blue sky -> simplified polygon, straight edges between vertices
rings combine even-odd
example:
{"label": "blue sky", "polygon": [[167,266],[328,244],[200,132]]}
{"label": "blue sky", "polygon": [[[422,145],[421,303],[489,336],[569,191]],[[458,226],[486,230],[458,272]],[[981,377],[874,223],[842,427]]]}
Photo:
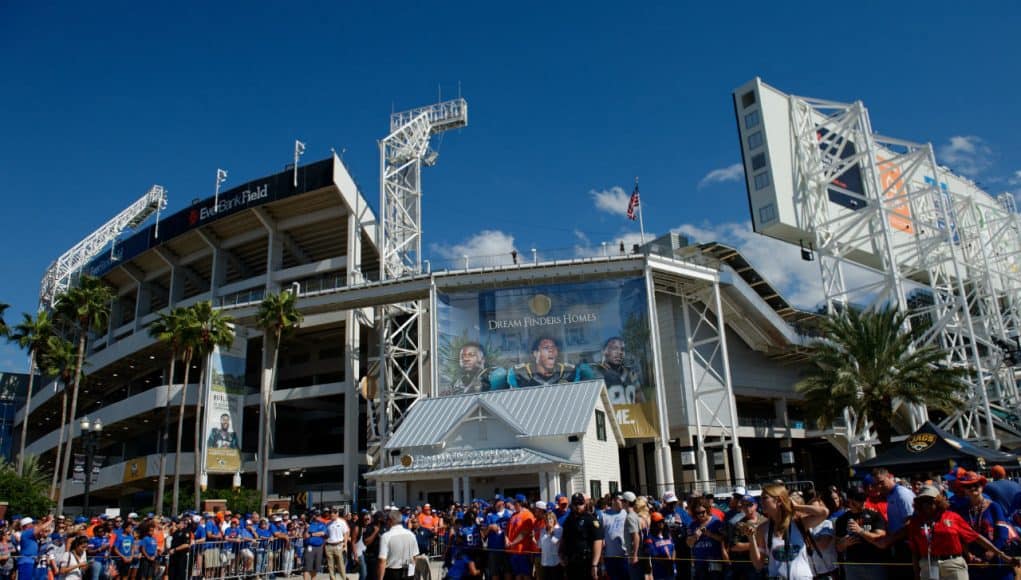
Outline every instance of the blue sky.
{"label": "blue sky", "polygon": [[[211,193],[218,166],[230,171],[228,186],[279,170],[289,161],[295,137],[307,142],[306,162],[340,150],[368,198],[378,204],[377,140],[386,134],[389,113],[463,93],[470,103],[470,127],[443,135],[439,163],[425,174],[424,223],[426,251],[434,259],[518,250],[593,247],[638,233],[617,203],[640,175],[647,232],[681,230],[703,240],[718,238],[738,245],[797,302],[809,304],[818,285],[816,266],[800,264],[796,251],[750,234],[730,90],[756,75],[787,92],[839,100],[862,99],[870,108],[874,128],[885,134],[935,144],[941,160],[982,182],[991,193],[1021,188],[1021,141],[1014,115],[1021,86],[1017,75],[1019,7],[1012,3],[755,3],[512,3],[292,2],[142,3],[0,3],[0,54],[6,55],[0,93],[0,197],[2,204],[0,301],[10,303],[9,322],[35,309],[40,276],[52,260],[158,182],[168,189],[171,212]],[[25,359],[11,347],[1,347],[0,370],[24,370]]]}

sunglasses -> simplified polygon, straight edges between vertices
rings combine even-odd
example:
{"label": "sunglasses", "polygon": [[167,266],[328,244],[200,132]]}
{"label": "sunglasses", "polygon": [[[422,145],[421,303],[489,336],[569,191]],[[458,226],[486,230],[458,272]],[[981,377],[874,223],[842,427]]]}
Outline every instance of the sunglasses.
{"label": "sunglasses", "polygon": [[965,490],[972,490],[979,489],[980,485],[976,483],[977,484],[972,484],[962,485],[961,488]]}
{"label": "sunglasses", "polygon": [[708,513],[704,510],[697,510],[699,511],[695,511],[694,514],[699,516],[704,515],[705,515]]}

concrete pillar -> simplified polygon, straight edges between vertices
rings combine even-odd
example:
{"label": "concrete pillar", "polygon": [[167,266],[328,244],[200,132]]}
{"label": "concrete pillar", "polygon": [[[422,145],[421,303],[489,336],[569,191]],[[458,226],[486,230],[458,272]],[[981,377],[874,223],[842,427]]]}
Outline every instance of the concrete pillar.
{"label": "concrete pillar", "polygon": [[358,447],[358,419],[360,402],[358,388],[360,326],[355,311],[350,310],[345,314],[344,363],[345,376],[344,423],[344,479],[343,484],[345,492],[354,494],[355,488],[360,482],[358,470],[361,459]]}
{"label": "concrete pillar", "polygon": [[657,441],[655,453],[657,478],[657,484],[655,492],[656,497],[661,497],[666,490],[673,489],[674,485],[672,453],[668,442],[661,441]]}
{"label": "concrete pillar", "polygon": [[134,324],[136,333],[142,329],[141,318],[151,312],[151,308],[152,292],[150,286],[144,282],[138,282],[136,307]]}
{"label": "concrete pillar", "polygon": [[454,503],[459,503],[463,504],[463,498],[460,487],[461,479],[458,475],[452,478],[452,495]]}
{"label": "concrete pillar", "polygon": [[539,492],[540,498],[548,497],[548,489],[549,485],[548,474],[546,471],[541,471],[538,473],[539,483]]}
{"label": "concrete pillar", "polygon": [[461,504],[465,505],[469,504],[472,498],[471,495],[470,476],[466,475],[461,478],[462,501]]}
{"label": "concrete pillar", "polygon": [[[647,479],[646,472],[645,455],[644,451],[645,443],[637,443],[635,448],[636,450],[636,460],[638,475],[638,485],[639,489],[635,491],[641,494],[648,490],[649,483]],[[659,467],[657,464],[657,472]]]}
{"label": "concrete pillar", "polygon": [[[274,336],[264,333],[263,340],[260,392],[259,443],[258,447],[260,455],[258,465],[259,472],[257,480],[257,489],[266,489],[267,494],[271,494],[273,490],[269,486],[272,478],[268,476],[267,481],[262,481],[263,467],[272,455],[273,440],[275,425],[272,400],[272,367],[273,351],[276,346]],[[266,441],[265,431],[268,423],[269,430],[268,447],[263,449],[262,441]],[[268,420],[262,415],[264,411],[268,416]]]}

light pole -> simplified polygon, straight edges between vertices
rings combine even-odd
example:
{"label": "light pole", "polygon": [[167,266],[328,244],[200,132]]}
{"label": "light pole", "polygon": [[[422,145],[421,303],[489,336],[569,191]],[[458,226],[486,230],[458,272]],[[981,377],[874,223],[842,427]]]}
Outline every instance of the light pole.
{"label": "light pole", "polygon": [[83,515],[88,516],[90,504],[91,483],[94,459],[99,445],[99,438],[103,428],[103,424],[100,418],[91,423],[87,416],[83,416],[80,420],[80,427],[85,460],[84,498],[83,505]]}

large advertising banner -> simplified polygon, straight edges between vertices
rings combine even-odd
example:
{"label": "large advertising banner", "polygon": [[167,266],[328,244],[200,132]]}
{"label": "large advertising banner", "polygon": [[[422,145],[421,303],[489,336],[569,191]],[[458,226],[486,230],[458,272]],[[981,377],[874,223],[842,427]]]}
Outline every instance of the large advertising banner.
{"label": "large advertising banner", "polygon": [[206,473],[238,473],[241,469],[241,447],[240,436],[242,430],[244,398],[246,393],[244,380],[246,362],[244,350],[221,349],[216,347],[210,357],[204,425],[204,465]]}
{"label": "large advertising banner", "polygon": [[439,345],[438,396],[447,396],[495,390],[534,387],[554,387],[558,384],[587,380],[604,379],[622,433],[628,438],[649,438],[658,436],[646,290],[644,278],[623,279],[563,284],[539,285],[468,292],[438,293],[437,318]]}

